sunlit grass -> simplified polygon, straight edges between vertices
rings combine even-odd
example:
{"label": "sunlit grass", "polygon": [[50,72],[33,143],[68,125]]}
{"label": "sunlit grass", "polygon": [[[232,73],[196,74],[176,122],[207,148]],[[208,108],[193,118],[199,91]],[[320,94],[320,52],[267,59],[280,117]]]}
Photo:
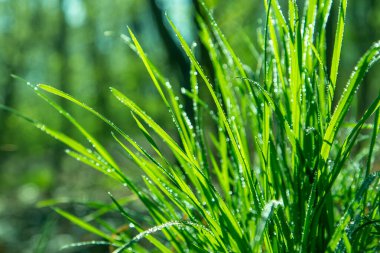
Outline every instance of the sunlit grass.
{"label": "sunlit grass", "polygon": [[[368,70],[380,58],[380,42],[375,43],[358,62],[342,94],[336,94],[336,85],[339,79],[339,63],[344,31],[347,1],[342,0],[339,5],[338,21],[330,68],[328,68],[326,53],[326,26],[333,0],[324,1],[308,0],[302,14],[295,1],[288,1],[289,14],[284,16],[277,0],[265,2],[267,19],[262,36],[265,40],[252,42],[259,54],[261,64],[250,75],[223,35],[206,6],[202,3],[206,18],[197,17],[201,29],[199,36],[209,53],[215,75],[213,80],[208,77],[194,54],[195,46],[189,46],[169,18],[169,22],[191,64],[191,90],[181,89],[182,94],[176,94],[170,83],[147,57],[132,31],[122,37],[141,59],[162,101],[162,108],[167,109],[177,130],[176,134],[168,132],[145,112],[142,105],[137,105],[118,88],[110,88],[111,94],[132,113],[137,126],[148,141],[144,144],[136,143],[122,128],[79,100],[49,85],[33,85],[35,92],[72,123],[88,141],[90,145],[82,143],[33,120],[29,120],[39,128],[68,146],[67,154],[107,175],[134,194],[143,204],[151,219],[142,225],[124,208],[132,202],[122,204],[111,195],[112,207],[109,211],[117,211],[129,227],[121,232],[107,225],[99,216],[94,224],[54,206],[55,211],[84,229],[101,237],[105,241],[83,242],[71,246],[108,245],[115,253],[129,249],[140,252],[151,252],[153,248],[162,252],[330,252],[380,250],[379,173],[371,170],[378,145],[380,95],[375,99],[357,122],[347,127],[343,125],[356,91]],[[73,117],[47,96],[45,92],[67,99],[93,114],[109,126],[113,137],[131,160],[118,165],[112,154]],[[140,168],[145,185],[136,184],[127,174],[130,161]],[[185,95],[193,100],[194,118],[189,118],[182,103]],[[359,138],[365,123],[371,131],[367,139]],[[362,150],[351,152],[358,141],[364,142]],[[206,87],[204,94],[200,92],[200,86]]]}

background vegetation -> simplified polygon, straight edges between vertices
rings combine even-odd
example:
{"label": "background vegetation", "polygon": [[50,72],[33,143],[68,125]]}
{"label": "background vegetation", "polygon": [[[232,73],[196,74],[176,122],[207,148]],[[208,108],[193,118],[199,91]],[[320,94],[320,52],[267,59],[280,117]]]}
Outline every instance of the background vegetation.
{"label": "background vegetation", "polygon": [[[110,85],[120,88],[138,103],[144,103],[144,108],[163,124],[169,120],[166,115],[161,113],[157,104],[160,98],[153,88],[140,61],[129,49],[119,35],[127,32],[126,25],[130,26],[139,38],[153,62],[159,62],[165,73],[175,81],[188,86],[187,76],[189,65],[174,38],[163,16],[165,9],[190,42],[198,40],[194,12],[190,6],[191,1],[179,0],[175,1],[133,0],[124,1],[44,0],[23,1],[19,0],[1,0],[0,8],[0,103],[15,108],[56,128],[70,130],[70,126],[43,103],[10,74],[16,74],[31,82],[48,83],[79,97],[98,110],[114,119],[123,127],[132,123],[131,116],[122,109],[107,91]],[[0,111],[0,252],[32,252],[44,248],[41,239],[51,235],[45,252],[52,252],[64,244],[92,237],[54,214],[48,209],[37,208],[36,204],[41,200],[53,198],[63,201],[81,202],[110,200],[105,191],[113,187],[108,179],[63,155],[63,146],[24,122],[4,111]],[[349,2],[341,68],[339,72],[340,80],[347,80],[351,70],[358,59],[372,43],[380,38],[380,2],[374,0]],[[256,30],[263,26],[257,19],[265,20],[263,3],[243,0],[231,1],[208,1],[215,9],[215,18],[240,57],[248,64],[255,64],[255,59],[241,35],[256,36]],[[374,98],[378,90],[379,66],[375,66],[366,79],[356,98],[357,109],[349,112],[353,121]],[[93,117],[61,100],[61,105],[83,120],[84,125],[93,127],[89,131],[113,148],[109,134]],[[336,19],[328,24],[328,35],[332,38]],[[138,139],[138,134],[134,126],[127,131]],[[200,57],[207,67],[207,58],[200,51]],[[76,206],[75,213],[81,215],[85,211]],[[74,170],[76,177],[72,178]]]}

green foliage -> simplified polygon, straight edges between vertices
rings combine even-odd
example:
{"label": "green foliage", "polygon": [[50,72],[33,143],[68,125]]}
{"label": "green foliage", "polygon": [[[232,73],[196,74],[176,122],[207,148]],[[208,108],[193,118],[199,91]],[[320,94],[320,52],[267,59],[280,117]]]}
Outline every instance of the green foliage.
{"label": "green foliage", "polygon": [[[143,205],[148,217],[141,224],[139,215],[134,216],[111,195],[113,208],[108,212],[118,212],[130,227],[120,232],[98,217],[99,228],[80,218],[58,208],[54,210],[84,229],[101,237],[107,241],[83,243],[74,246],[110,244],[114,253],[130,249],[141,252],[151,252],[152,248],[164,252],[354,252],[366,250],[379,250],[380,203],[379,172],[371,171],[372,158],[376,152],[379,123],[380,93],[355,124],[347,128],[343,124],[356,92],[367,72],[380,57],[380,42],[375,43],[358,62],[339,99],[336,90],[347,3],[341,0],[331,66],[326,63],[326,25],[333,1],[306,1],[302,12],[294,0],[288,2],[288,19],[284,16],[277,0],[265,1],[267,18],[263,34],[258,35],[259,40],[254,43],[260,60],[256,71],[248,71],[224,36],[205,4],[201,3],[201,14],[196,17],[200,27],[200,40],[208,51],[215,76],[211,80],[195,56],[196,45],[189,46],[173,23],[169,22],[191,64],[191,90],[181,89],[182,97],[175,92],[170,83],[147,57],[134,33],[129,29],[129,36],[124,35],[128,44],[140,57],[162,100],[162,108],[166,108],[176,128],[176,133],[169,133],[127,96],[115,88],[110,88],[112,95],[131,111],[138,128],[146,139],[146,143],[137,143],[119,127],[95,110],[73,97],[51,86],[41,84],[33,87],[36,92],[74,125],[90,144],[89,148],[77,141],[40,123],[33,121],[36,126],[68,146],[67,154],[98,170],[128,188]],[[66,111],[46,96],[46,92],[70,101],[96,116],[113,130],[112,135],[131,161],[141,169],[144,184],[136,183],[128,174],[127,163],[120,166],[106,148]],[[374,113],[376,117],[371,125],[370,144],[354,151],[354,147],[361,141],[360,134],[364,125]],[[183,104],[184,96],[191,98],[195,118],[190,118]],[[360,159],[367,159],[367,166],[358,166]]]}

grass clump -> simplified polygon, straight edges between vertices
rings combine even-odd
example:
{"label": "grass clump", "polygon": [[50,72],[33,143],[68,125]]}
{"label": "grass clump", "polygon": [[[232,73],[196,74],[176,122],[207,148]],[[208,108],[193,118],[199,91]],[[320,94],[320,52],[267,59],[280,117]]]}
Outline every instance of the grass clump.
{"label": "grass clump", "polygon": [[[168,19],[191,64],[191,90],[182,89],[181,99],[171,85],[147,57],[132,31],[122,36],[141,59],[176,127],[178,140],[158,124],[138,105],[116,88],[110,88],[112,95],[131,111],[137,126],[146,138],[149,147],[137,143],[118,126],[79,100],[51,86],[42,84],[35,86],[35,92],[55,108],[76,127],[90,143],[90,147],[35,121],[36,126],[68,146],[67,154],[96,169],[128,188],[143,204],[149,215],[142,224],[128,210],[128,201],[117,199],[111,195],[112,205],[108,212],[118,212],[130,227],[120,231],[105,224],[99,215],[96,226],[55,206],[54,210],[74,223],[104,239],[104,241],[84,242],[71,246],[100,245],[107,244],[115,252],[131,251],[144,252],[155,250],[162,252],[347,252],[379,250],[380,214],[379,172],[371,170],[378,143],[380,95],[376,98],[355,124],[345,124],[345,119],[360,84],[366,73],[380,57],[380,42],[375,43],[358,62],[341,95],[336,92],[340,56],[344,31],[347,0],[340,0],[337,28],[330,64],[326,55],[326,26],[333,1],[306,0],[302,13],[295,0],[288,0],[286,19],[277,0],[264,1],[267,17],[260,39],[251,45],[257,49],[258,65],[248,71],[226,40],[205,4],[201,3],[203,15],[198,16],[201,43],[206,47],[212,63],[214,78],[210,79],[194,55],[194,49],[187,44],[173,23]],[[119,166],[111,154],[73,117],[47,96],[46,92],[66,99],[95,115],[111,128],[113,137],[130,159],[142,170],[144,185],[137,184],[128,177],[127,163]],[[194,118],[189,118],[181,102],[184,95],[192,99]],[[362,150],[351,152],[358,142],[364,142]],[[360,133],[364,127],[370,129],[365,139]],[[373,117],[372,123],[365,123]]]}

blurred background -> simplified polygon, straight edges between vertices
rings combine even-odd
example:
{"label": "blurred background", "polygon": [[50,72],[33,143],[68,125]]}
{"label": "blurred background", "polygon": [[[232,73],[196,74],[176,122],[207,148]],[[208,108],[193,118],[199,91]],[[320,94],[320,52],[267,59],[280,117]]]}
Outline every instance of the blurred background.
{"label": "blurred background", "polygon": [[[75,129],[21,81],[11,76],[13,74],[33,83],[46,83],[59,88],[77,97],[114,121],[136,139],[140,138],[129,112],[108,93],[108,86],[114,86],[121,90],[153,116],[160,124],[172,126],[145,69],[139,59],[121,38],[119,34],[127,34],[127,25],[133,30],[149,57],[172,82],[177,84],[176,89],[188,85],[188,63],[166,21],[165,12],[171,17],[189,43],[198,41],[195,13],[199,7],[195,0],[97,0],[0,0],[0,104],[16,109],[29,117],[45,123],[53,129],[64,130],[66,134],[75,137],[79,136]],[[48,199],[55,199],[60,202],[84,203],[89,201],[111,203],[107,191],[117,192],[122,196],[124,192],[109,179],[63,154],[65,147],[30,124],[6,111],[0,109],[0,252],[56,252],[65,244],[97,238],[88,234],[57,215],[49,208],[39,208],[37,202]],[[237,53],[248,66],[254,66],[255,60],[245,39],[255,41],[258,29],[262,29],[264,16],[263,1],[239,0],[211,0],[206,2],[213,9],[216,19]],[[344,42],[338,86],[344,86],[354,65],[372,42],[380,39],[380,0],[349,1]],[[58,99],[58,103],[69,111],[112,152],[119,152],[115,147],[109,130],[95,118],[77,107]],[[349,115],[353,119],[363,111],[378,93],[380,75],[379,66],[375,66],[367,76],[355,102],[360,106]],[[333,39],[337,8],[335,3],[332,19],[329,23],[329,42]],[[80,205],[67,204],[66,208],[80,216],[85,214]],[[200,45],[197,52],[202,63],[207,67],[207,56]],[[95,252],[87,249],[74,249],[66,252]],[[123,166],[122,155],[115,155],[121,157],[119,165]],[[98,252],[108,252],[104,247]]]}

